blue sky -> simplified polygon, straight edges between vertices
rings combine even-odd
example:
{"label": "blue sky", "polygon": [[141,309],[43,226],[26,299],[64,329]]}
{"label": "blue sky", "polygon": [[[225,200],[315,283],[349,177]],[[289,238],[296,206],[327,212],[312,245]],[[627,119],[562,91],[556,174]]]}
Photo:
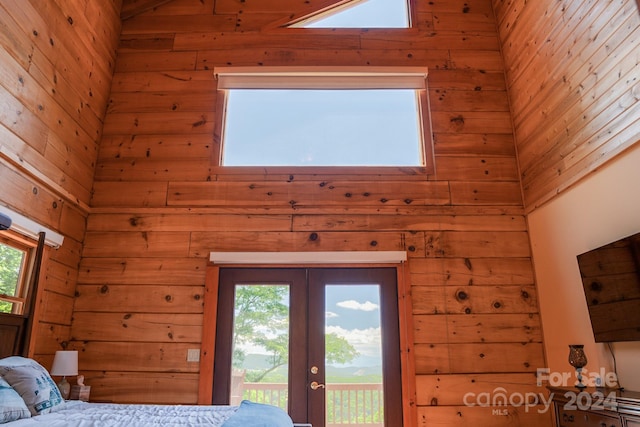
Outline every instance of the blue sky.
{"label": "blue sky", "polygon": [[324,28],[328,27],[341,28],[355,27],[362,28],[374,28],[378,27],[389,28],[406,28],[408,24],[407,0],[366,0],[360,2],[355,6],[345,9],[341,12],[325,18],[310,24],[304,26],[308,28]]}
{"label": "blue sky", "polygon": [[420,150],[421,142],[417,97],[415,90],[258,90],[236,89],[228,93],[223,155],[223,165],[231,166],[421,166]]}
{"label": "blue sky", "polygon": [[349,366],[381,366],[382,362],[381,347],[380,290],[379,285],[327,285],[325,299],[326,331],[335,333],[344,338],[357,349],[361,355],[347,365]]}

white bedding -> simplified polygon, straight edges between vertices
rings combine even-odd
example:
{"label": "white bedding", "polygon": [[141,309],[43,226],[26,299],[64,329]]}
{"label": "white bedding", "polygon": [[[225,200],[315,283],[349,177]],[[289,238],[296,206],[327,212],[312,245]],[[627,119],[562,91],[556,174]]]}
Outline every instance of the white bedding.
{"label": "white bedding", "polygon": [[66,401],[62,408],[50,413],[18,420],[2,425],[2,427],[122,427],[169,426],[219,427],[238,410],[237,406],[170,405],[120,404],[90,403],[79,401]]}

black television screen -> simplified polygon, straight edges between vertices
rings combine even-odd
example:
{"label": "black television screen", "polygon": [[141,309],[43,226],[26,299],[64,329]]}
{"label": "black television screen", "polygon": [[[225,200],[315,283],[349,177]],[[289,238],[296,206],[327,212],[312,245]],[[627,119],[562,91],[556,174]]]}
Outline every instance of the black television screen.
{"label": "black television screen", "polygon": [[640,341],[640,232],[584,253],[577,256],[580,272],[594,336],[596,342]]}

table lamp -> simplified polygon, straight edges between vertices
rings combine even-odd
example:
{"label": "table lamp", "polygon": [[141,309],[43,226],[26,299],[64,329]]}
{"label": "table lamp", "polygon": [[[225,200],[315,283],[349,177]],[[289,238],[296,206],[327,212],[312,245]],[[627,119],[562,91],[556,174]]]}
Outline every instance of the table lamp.
{"label": "table lamp", "polygon": [[57,384],[63,399],[67,400],[70,393],[70,385],[66,380],[66,376],[78,375],[78,351],[64,351],[56,351],[56,352],[51,370],[51,374],[57,376],[62,376],[62,380]]}

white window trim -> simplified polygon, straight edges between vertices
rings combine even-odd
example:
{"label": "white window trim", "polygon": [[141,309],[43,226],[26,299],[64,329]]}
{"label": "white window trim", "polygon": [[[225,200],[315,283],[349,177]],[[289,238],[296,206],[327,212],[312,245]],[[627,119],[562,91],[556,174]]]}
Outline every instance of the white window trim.
{"label": "white window trim", "polygon": [[0,205],[0,213],[6,215],[11,219],[11,225],[10,229],[18,233],[38,241],[40,231],[45,233],[45,244],[56,249],[62,245],[64,238],[62,235],[12,210],[5,206]]}
{"label": "white window trim", "polygon": [[404,263],[407,259],[407,253],[404,251],[314,251],[312,252],[210,252],[209,261],[215,264],[223,264],[227,265],[236,264],[357,264],[380,263]]}
{"label": "white window trim", "polygon": [[426,80],[429,70],[425,67],[215,67],[214,74],[220,90],[235,89],[410,89],[421,90],[426,89]]}
{"label": "white window trim", "polygon": [[[422,144],[421,148],[424,165],[420,166],[427,175],[435,173],[430,107],[428,96],[428,68],[412,66],[231,66],[229,67],[215,67],[213,71],[219,92],[223,94],[231,89],[411,89],[419,91],[419,109]],[[224,124],[226,120],[226,96],[219,96],[217,108],[221,112],[215,125],[215,134],[220,147],[224,145]],[[218,161],[216,167],[221,167],[220,173],[229,173],[235,166],[221,165],[222,149],[217,153]],[[337,166],[337,167],[362,171],[373,166]],[[336,166],[287,166],[284,168],[332,168]],[[381,170],[397,170],[395,166],[380,166]],[[269,170],[283,167],[270,165]],[[240,168],[256,168],[254,165]]]}

